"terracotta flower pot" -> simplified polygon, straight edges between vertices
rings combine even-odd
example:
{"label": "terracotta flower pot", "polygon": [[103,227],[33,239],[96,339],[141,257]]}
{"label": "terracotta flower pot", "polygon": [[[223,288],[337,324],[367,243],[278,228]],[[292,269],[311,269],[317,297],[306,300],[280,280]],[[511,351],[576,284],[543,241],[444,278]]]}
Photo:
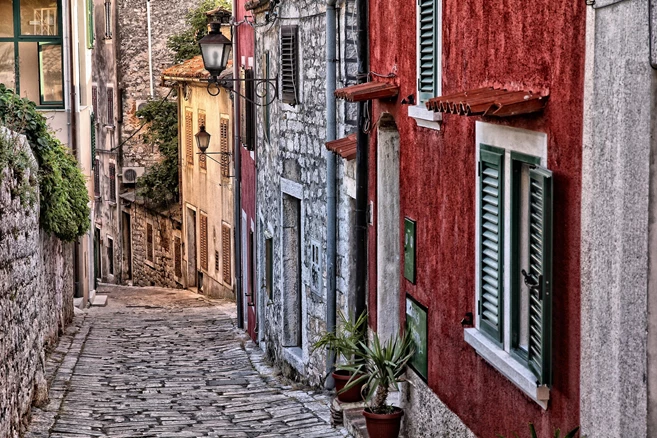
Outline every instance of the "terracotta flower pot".
{"label": "terracotta flower pot", "polygon": [[362,385],[357,385],[344,392],[340,392],[347,384],[351,376],[348,371],[341,370],[332,373],[335,382],[335,386],[337,397],[339,401],[348,403],[359,402],[363,400],[361,393]]}
{"label": "terracotta flower pot", "polygon": [[367,430],[370,438],[397,438],[400,431],[401,419],[404,414],[403,409],[395,407],[393,413],[389,414],[376,414],[369,411],[369,407],[362,411],[366,419]]}

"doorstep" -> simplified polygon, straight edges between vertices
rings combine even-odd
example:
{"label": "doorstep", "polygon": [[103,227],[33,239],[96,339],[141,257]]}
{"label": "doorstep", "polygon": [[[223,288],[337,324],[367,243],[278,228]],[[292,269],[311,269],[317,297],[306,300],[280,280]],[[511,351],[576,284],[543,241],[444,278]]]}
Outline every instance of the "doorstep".
{"label": "doorstep", "polygon": [[[333,426],[341,425],[355,438],[370,438],[367,431],[365,418],[362,413],[363,409],[368,405],[364,402],[350,403],[341,402],[334,396],[331,406],[331,421]],[[400,391],[391,391],[387,400],[388,404],[399,407],[400,405]],[[400,437],[404,436],[403,429],[400,433]]]}

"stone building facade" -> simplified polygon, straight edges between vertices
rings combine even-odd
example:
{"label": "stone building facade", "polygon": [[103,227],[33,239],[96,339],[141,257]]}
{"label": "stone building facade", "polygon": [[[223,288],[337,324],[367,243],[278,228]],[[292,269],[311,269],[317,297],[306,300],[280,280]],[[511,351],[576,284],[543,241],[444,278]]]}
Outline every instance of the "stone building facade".
{"label": "stone building facade", "polygon": [[[257,109],[257,282],[259,286],[260,332],[261,346],[286,373],[313,384],[319,384],[325,376],[326,358],[323,351],[311,352],[311,346],[326,328],[327,313],[326,268],[327,233],[326,158],[331,152],[326,150],[326,6],[323,2],[307,1],[296,2],[284,1],[273,8],[275,18],[271,26],[256,27],[255,77],[279,77],[279,96],[272,106]],[[353,307],[354,291],[353,219],[355,200],[355,162],[337,158],[337,308],[347,315]],[[338,87],[355,83],[355,49],[353,45],[355,1],[340,1],[338,5]],[[296,82],[293,89],[283,90],[282,46],[291,42],[296,52]],[[355,110],[349,106],[338,104],[337,138],[354,131]],[[264,11],[270,11],[269,3],[257,7],[253,12],[256,22],[265,20]],[[297,93],[291,102],[288,92]]]}
{"label": "stone building facade", "polygon": [[[39,229],[39,203],[26,207],[14,193],[19,189],[16,177],[10,169],[0,169],[0,267],[0,370],[0,437],[18,437],[21,430],[23,418],[28,414],[33,403],[39,404],[47,401],[47,383],[45,377],[45,359],[46,349],[55,343],[59,333],[73,317],[73,244],[65,244]],[[29,154],[33,163],[26,176],[37,174],[37,165],[23,136],[17,146]],[[33,189],[38,191],[38,186],[34,184]],[[0,135],[7,135],[5,130]]]}
{"label": "stone building facade", "polygon": [[[182,242],[185,249],[182,255],[183,265],[182,274],[184,286],[207,296],[234,300],[233,233],[234,212],[233,197],[234,184],[233,180],[234,172],[232,156],[233,144],[232,138],[233,106],[229,90],[222,87],[218,95],[214,96],[208,93],[206,83],[198,82],[198,78],[207,78],[210,74],[204,69],[201,55],[166,69],[162,77],[177,90],[179,121],[179,143],[182,219],[183,226]],[[194,136],[200,131],[202,125],[211,136],[206,156],[199,153]],[[219,78],[232,78],[232,64]]]}
{"label": "stone building facade", "polygon": [[[142,120],[136,116],[137,110],[150,99],[171,98],[170,89],[160,85],[161,71],[173,63],[173,53],[166,46],[168,37],[183,30],[186,25],[184,18],[189,11],[197,6],[198,1],[186,0],[175,2],[124,0],[95,1],[96,39],[93,78],[96,128],[95,223],[95,264],[98,278],[105,282],[129,284],[151,284],[150,277],[136,277],[151,272],[138,266],[135,254],[146,253],[146,248],[140,246],[143,242],[134,235],[147,224],[135,222],[148,215],[132,215],[140,208],[132,206],[137,178],[145,173],[149,166],[160,159],[159,151],[142,141]],[[168,271],[158,271],[154,278],[168,278]],[[154,224],[167,223],[168,218],[166,214]]]}

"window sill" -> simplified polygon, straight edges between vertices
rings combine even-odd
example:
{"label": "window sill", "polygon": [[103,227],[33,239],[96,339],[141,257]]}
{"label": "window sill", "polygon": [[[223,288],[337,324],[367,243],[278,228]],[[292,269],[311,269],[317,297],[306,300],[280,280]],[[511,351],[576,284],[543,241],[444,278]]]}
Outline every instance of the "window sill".
{"label": "window sill", "polygon": [[442,114],[427,110],[423,105],[408,105],[408,116],[415,119],[418,126],[430,129],[439,130],[442,122]]}
{"label": "window sill", "polygon": [[508,353],[496,345],[483,334],[475,328],[469,328],[464,330],[464,338],[467,343],[473,347],[480,356],[512,382],[544,409],[547,410],[549,397],[549,388],[546,386],[538,386],[536,383],[536,378],[530,371],[517,361]]}
{"label": "window sill", "polygon": [[305,374],[304,366],[303,361],[303,350],[299,347],[283,347],[283,359],[287,362],[302,375]]}

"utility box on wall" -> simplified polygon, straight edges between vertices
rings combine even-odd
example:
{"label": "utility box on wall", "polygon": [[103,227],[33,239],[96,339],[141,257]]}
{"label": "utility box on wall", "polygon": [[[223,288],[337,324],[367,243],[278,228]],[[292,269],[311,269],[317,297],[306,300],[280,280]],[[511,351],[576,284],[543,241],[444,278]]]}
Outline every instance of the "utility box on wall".
{"label": "utility box on wall", "polygon": [[416,280],[416,222],[408,218],[405,218],[404,227],[404,277],[412,283],[415,284]]}

